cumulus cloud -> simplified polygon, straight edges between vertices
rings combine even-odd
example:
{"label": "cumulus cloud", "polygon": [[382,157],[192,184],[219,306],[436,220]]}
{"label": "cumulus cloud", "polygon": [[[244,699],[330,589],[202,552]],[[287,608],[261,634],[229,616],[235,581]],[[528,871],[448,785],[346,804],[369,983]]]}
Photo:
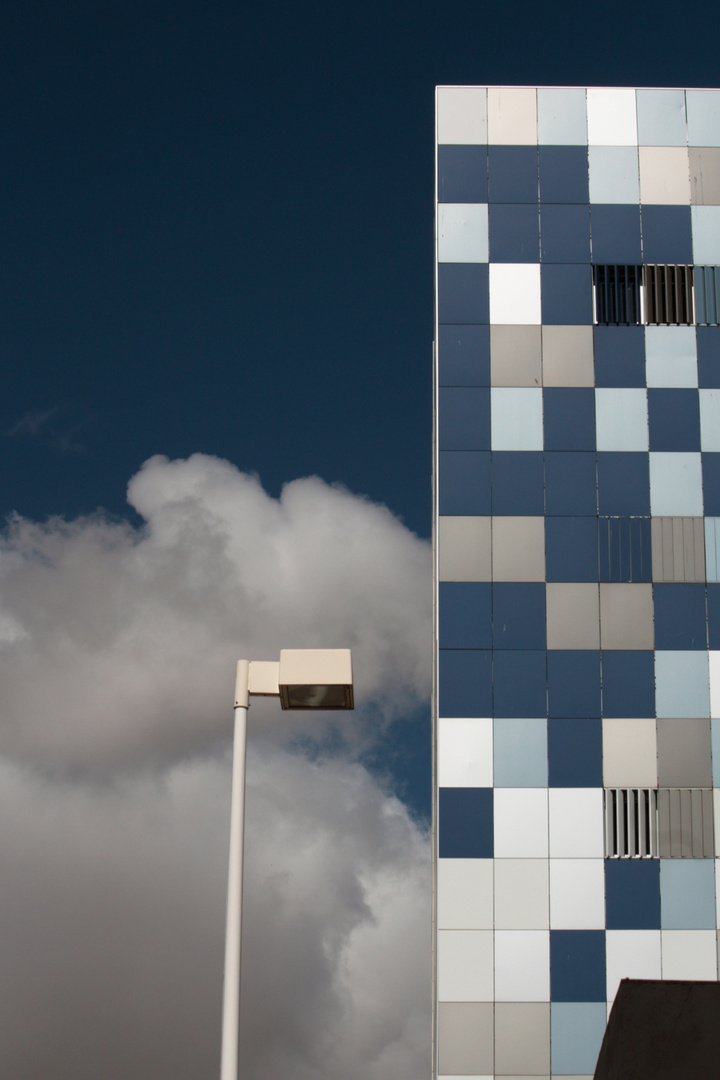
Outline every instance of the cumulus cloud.
{"label": "cumulus cloud", "polygon": [[[313,477],[294,481],[274,500],[254,478],[219,460],[197,454],[185,462],[152,458],[129,484],[128,500],[145,523],[138,528],[99,515],[74,521],[11,521],[0,546],[0,923],[4,946],[0,977],[0,1075],[61,1080],[204,1080],[218,1075],[229,804],[229,735],[235,660],[240,656],[274,659],[280,647],[349,646],[353,649],[358,710],[330,721],[310,714],[282,715],[273,702],[252,707],[248,778],[241,1061],[244,1080],[411,1080],[429,1069],[429,848],[427,836],[403,805],[356,761],[371,739],[382,741],[383,724],[424,702],[429,690],[430,551],[387,510]],[[316,742],[311,760],[287,736],[297,731]],[[341,739],[326,740],[328,723],[338,722]]]}
{"label": "cumulus cloud", "polygon": [[[129,483],[128,501],[147,523],[140,529],[99,517],[44,523],[14,520],[0,547],[0,674],[3,710],[0,753],[54,767],[115,766],[155,757],[163,761],[195,752],[226,732],[237,658],[275,659],[282,647],[352,647],[358,702],[392,717],[426,699],[429,689],[430,556],[427,544],[413,535],[387,510],[313,477],[287,483],[279,499],[270,498],[257,479],[218,459],[197,454],[184,462],[153,457]],[[317,733],[324,720],[309,712],[293,719],[294,730]],[[256,705],[253,720],[261,725],[269,710]],[[362,730],[350,720],[346,734]]]}

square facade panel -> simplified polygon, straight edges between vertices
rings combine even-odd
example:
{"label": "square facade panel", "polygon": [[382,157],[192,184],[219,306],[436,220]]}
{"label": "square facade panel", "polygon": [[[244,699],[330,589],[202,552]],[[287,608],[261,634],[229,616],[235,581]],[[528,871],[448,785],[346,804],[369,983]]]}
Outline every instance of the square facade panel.
{"label": "square facade panel", "polygon": [[518,787],[547,788],[547,722],[545,718],[524,718],[496,717],[494,721],[494,738],[493,742],[495,783],[497,787]]}
{"label": "square facade panel", "polygon": [[675,146],[641,146],[639,150],[640,185],[640,200],[642,204],[680,205],[687,206],[690,202],[690,180],[688,151],[685,147]]}
{"label": "square facade panel", "polygon": [[440,713],[445,716],[486,717],[492,715],[492,658],[489,650],[464,650],[441,649],[439,653],[439,703]]}
{"label": "square facade panel", "polygon": [[589,265],[563,265],[550,263],[542,266],[542,324],[571,325],[592,324],[592,300],[591,269]]}
{"label": "square facade panel", "polygon": [[625,326],[597,325],[593,327],[595,376],[595,386],[605,388],[629,388],[644,389],[646,385],[646,358],[645,339],[643,328],[639,326]]}
{"label": "square facade panel", "polygon": [[437,144],[487,144],[487,90],[483,87],[448,86],[437,88]]}
{"label": "square facade panel", "polygon": [[693,246],[693,258],[696,263],[702,265],[716,265],[720,263],[720,206],[710,205],[703,206],[693,206],[690,211],[691,215]]}
{"label": "square facade panel", "polygon": [[685,147],[687,143],[687,129],[685,107],[685,93],[681,90],[671,90],[650,89],[637,91],[638,140],[641,147]]}
{"label": "square facade panel", "polygon": [[634,146],[611,146],[590,146],[588,157],[589,175],[589,199],[592,204],[623,204],[629,206],[636,205],[640,202],[639,185],[639,166],[638,149]]}
{"label": "square facade panel", "polygon": [[695,205],[720,205],[720,147],[691,147],[689,153],[691,193],[691,203]]}
{"label": "square facade panel", "polygon": [[440,323],[459,324],[486,324],[489,320],[488,287],[488,264],[445,263],[438,266],[438,317]]}
{"label": "square facade panel", "polygon": [[483,203],[448,203],[438,206],[438,262],[443,263],[488,263],[488,206]]}
{"label": "square facade panel", "polygon": [[[605,1001],[605,932],[594,930],[552,930],[550,935],[552,980],[551,985],[551,998],[553,1002],[574,1002]],[[602,870],[602,861],[598,861]]]}
{"label": "square facade panel", "polygon": [[589,263],[591,258],[590,245],[590,214],[588,205],[567,205],[551,203],[543,205],[540,213],[541,257],[542,263]]}
{"label": "square facade panel", "polygon": [[567,788],[602,786],[602,747],[601,724],[599,719],[587,719],[577,720],[551,717],[548,722],[548,744],[549,782],[551,789],[556,787]]}
{"label": "square facade panel", "polygon": [[481,1003],[443,1002],[438,1006],[438,1070],[441,1075],[490,1075],[493,1069],[493,1003]]}
{"label": "square facade panel", "polygon": [[553,146],[568,145],[587,146],[586,92],[584,88],[546,87],[537,90],[538,132],[538,143]]}
{"label": "square facade panel", "polygon": [[495,930],[495,1002],[537,1002],[550,1000],[549,945],[549,930]]}
{"label": "square facade panel", "polygon": [[496,929],[536,929],[547,930],[550,924],[549,901],[548,859],[522,859],[500,858],[495,860],[495,907],[498,914],[495,923]]}
{"label": "square facade panel", "polygon": [[563,1075],[570,1080],[571,1074],[578,1078],[592,1078],[605,1031],[607,1015],[605,1002],[560,1003],[554,1001],[551,1006],[551,1063],[553,1075]]}
{"label": "square facade panel", "polygon": [[494,821],[495,825],[494,846],[495,858],[548,859],[548,789],[507,789],[496,787],[494,793]]}
{"label": "square facade panel", "polygon": [[494,581],[545,581],[545,545],[544,522],[543,517],[529,517],[497,516],[492,519],[493,562],[492,571]]}
{"label": "square facade panel", "polygon": [[508,387],[542,387],[542,366],[541,327],[536,325],[513,325],[509,326],[495,325],[491,329],[491,382],[493,386]]}
{"label": "square facade panel", "polygon": [[593,348],[592,327],[587,325],[554,325],[542,327],[542,354],[543,386],[587,387],[594,385]]}
{"label": "square facade panel", "polygon": [[[550,1006],[546,1002],[524,1003],[497,1003],[495,1011],[495,1068],[498,1075],[534,1076],[549,1075],[550,1063]],[[517,1031],[523,1031],[523,1038],[518,1040]]]}
{"label": "square facade panel", "polygon": [[558,582],[547,584],[547,645],[549,649],[600,649],[600,622],[598,588],[594,583]]}
{"label": "square facade panel", "polygon": [[538,205],[539,198],[538,187],[538,151],[536,146],[512,145],[508,146],[490,145],[488,151],[489,202],[493,203]]}
{"label": "square facade panel", "polygon": [[488,161],[487,147],[483,145],[438,145],[437,169],[438,203],[488,203]]}
{"label": "square facade panel", "polygon": [[436,871],[437,879],[437,911],[438,927],[444,929],[493,929],[493,861],[489,859],[445,859],[439,861]]}
{"label": "square facade panel", "polygon": [[540,388],[518,387],[493,387],[490,392],[492,405],[492,432],[491,447],[493,451],[543,451],[543,393]]}
{"label": "square facade panel", "polygon": [[612,1002],[619,988],[620,981],[625,978],[640,979],[660,979],[662,971],[661,956],[661,933],[657,930],[607,930],[606,937],[607,1000]]}
{"label": "square facade panel", "polygon": [[699,90],[686,90],[686,100],[688,135],[688,142],[690,146],[720,146],[720,91],[716,90],[701,89]]}
{"label": "square facade panel", "polygon": [[603,793],[598,787],[582,788],[552,788],[548,793],[549,813],[549,854],[552,859],[602,859],[604,851],[603,830]]}
{"label": "square facade panel", "polygon": [[490,476],[491,456],[489,452],[467,451],[444,451],[438,453],[438,467],[439,489],[438,506],[440,515],[489,515],[491,511],[491,495]]}
{"label": "square facade panel", "polygon": [[490,392],[489,388],[464,387],[447,387],[439,390],[438,415],[439,447],[440,451],[474,451],[491,449],[490,416]]}
{"label": "square facade panel", "polygon": [[452,788],[439,788],[438,799],[439,858],[485,859],[493,857],[493,792],[491,788]]}
{"label": "square facade panel", "polygon": [[658,859],[607,859],[605,863],[606,882],[607,930],[659,930],[661,917],[659,865]]}
{"label": "square facade panel", "polygon": [[602,724],[603,738],[603,786],[610,788],[656,788],[658,783],[656,722],[652,717],[640,718],[615,718],[605,717]]}
{"label": "square facade panel", "polygon": [[546,451],[545,456],[545,511],[548,516],[576,516],[595,515],[597,511],[597,493],[596,456],[594,452],[582,451]]}
{"label": "square facade panel", "polygon": [[519,144],[537,145],[537,116],[536,89],[527,87],[488,87],[488,140],[490,144],[521,145]]}
{"label": "square facade panel", "polygon": [[440,386],[490,386],[490,340],[489,325],[444,325],[439,328],[438,337],[438,380]]}
{"label": "square facade panel", "polygon": [[588,154],[585,146],[541,145],[539,149],[539,190],[541,204],[580,204],[587,205],[589,201],[588,174]]}
{"label": "square facade panel", "polygon": [[621,515],[644,516],[651,514],[649,454],[637,452],[599,452],[597,456],[598,486],[598,505],[600,514],[617,516]]}
{"label": "square facade panel", "polygon": [[653,650],[617,650],[604,650],[602,658],[602,717],[618,718],[631,717],[651,717],[655,715],[655,679],[653,675]]}
{"label": "square facade panel", "polygon": [[626,388],[598,388],[595,392],[595,403],[597,430],[597,449],[603,451],[645,451],[649,450],[647,393],[644,389]]}
{"label": "square facade panel", "polygon": [[637,204],[619,205],[592,203],[591,210],[592,260],[597,264],[639,264],[642,260],[642,250],[640,209]]}
{"label": "square facade panel", "polygon": [[667,388],[692,388],[698,386],[696,335],[694,327],[648,326],[645,331],[646,378],[648,387]]}
{"label": "square facade panel", "polygon": [[461,649],[480,649],[492,647],[491,623],[492,619],[492,588],[490,583],[470,582],[441,582],[438,591],[438,634],[440,648]]}
{"label": "square facade panel", "polygon": [[493,515],[527,516],[542,515],[544,507],[543,471],[543,454],[539,451],[503,451],[495,450],[492,455],[492,488],[494,496],[492,503]]}
{"label": "square facade panel", "polygon": [[653,205],[642,205],[642,232],[643,262],[650,264],[689,264],[693,262],[693,250],[691,216],[691,206]]}
{"label": "square facade panel", "polygon": [[521,264],[491,263],[489,269],[489,321],[493,324],[541,324],[540,279],[540,264]]}
{"label": "square facade panel", "polygon": [[490,257],[493,263],[537,263],[539,259],[540,244],[539,233],[539,212],[536,204],[512,204],[492,203],[489,208],[489,245]]}
{"label": "square facade panel", "polygon": [[588,141],[589,145],[603,145],[607,146],[624,145],[637,145],[638,140],[636,110],[635,91],[629,88],[604,88],[590,87],[587,91]]}
{"label": "square facade panel", "polygon": [[492,576],[491,553],[491,518],[476,516],[447,516],[438,518],[437,536],[438,552],[438,582],[489,582]]}
{"label": "square facade panel", "polygon": [[580,858],[556,859],[550,858],[550,930],[605,930],[605,901],[604,862],[602,858],[584,859]]}
{"label": "square facade panel", "polygon": [[699,788],[712,786],[711,726],[708,718],[678,720],[665,718],[657,720],[658,783],[660,787]]}

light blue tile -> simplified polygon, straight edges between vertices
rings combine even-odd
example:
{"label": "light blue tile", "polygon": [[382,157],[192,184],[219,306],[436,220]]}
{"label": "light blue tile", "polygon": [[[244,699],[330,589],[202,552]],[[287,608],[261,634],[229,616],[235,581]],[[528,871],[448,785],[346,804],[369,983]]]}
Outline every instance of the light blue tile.
{"label": "light blue tile", "polygon": [[546,787],[548,782],[547,745],[547,723],[546,719],[496,718],[494,722],[494,769],[495,785],[499,787]]}
{"label": "light blue tile", "polygon": [[720,206],[691,206],[691,213],[694,262],[698,265],[720,265]]}
{"label": "light blue tile", "polygon": [[551,1067],[553,1075],[593,1075],[605,1030],[607,1015],[605,1002],[587,1003],[551,1003]]}
{"label": "light blue tile", "polygon": [[651,146],[686,146],[687,140],[685,109],[685,96],[683,90],[663,89],[638,90],[636,95],[637,101],[638,139],[640,145]]}
{"label": "light blue tile", "polygon": [[450,263],[482,263],[488,261],[488,206],[484,203],[461,204],[457,203],[438,204],[438,261]]}
{"label": "light blue tile", "polygon": [[645,328],[646,371],[647,385],[651,387],[678,388],[693,388],[698,386],[696,337],[694,327],[649,326]]}
{"label": "light blue tile", "polygon": [[661,929],[715,929],[714,863],[713,859],[660,859]]}
{"label": "light blue tile", "polygon": [[492,451],[541,451],[543,447],[543,413],[542,390],[538,388],[492,387],[491,392],[491,413]]}
{"label": "light blue tile", "polygon": [[591,203],[602,203],[637,204],[639,200],[639,176],[637,147],[627,146],[590,146],[589,151],[589,190]]}
{"label": "light blue tile", "polygon": [[690,146],[720,146],[720,90],[686,90],[687,121],[688,127],[688,141]]}
{"label": "light blue tile", "polygon": [[720,389],[699,389],[701,436],[701,450],[708,452],[720,452]]}
{"label": "light blue tile", "polygon": [[720,787],[720,719],[712,719],[711,724],[712,752],[713,784],[716,787]]}
{"label": "light blue tile", "polygon": [[647,395],[645,390],[637,388],[600,388],[595,390],[596,404],[597,451],[646,451],[648,447],[648,426]]}
{"label": "light blue tile", "polygon": [[703,516],[702,476],[701,454],[693,452],[650,452],[649,459],[651,510],[652,516]]}
{"label": "light blue tile", "polygon": [[708,582],[720,582],[720,518],[705,518],[705,541],[706,563],[706,576]]}
{"label": "light blue tile", "polygon": [[587,145],[586,94],[584,88],[539,88],[537,94],[538,118],[538,140],[540,144],[551,145]]}
{"label": "light blue tile", "polygon": [[708,717],[710,713],[708,655],[706,651],[657,650],[655,654],[656,715],[661,718],[695,718]]}

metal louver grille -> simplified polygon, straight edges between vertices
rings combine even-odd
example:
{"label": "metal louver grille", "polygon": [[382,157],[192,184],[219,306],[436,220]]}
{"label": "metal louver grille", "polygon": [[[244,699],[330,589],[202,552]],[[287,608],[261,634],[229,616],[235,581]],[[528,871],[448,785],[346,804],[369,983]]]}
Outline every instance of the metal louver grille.
{"label": "metal louver grille", "polygon": [[661,858],[712,858],[714,854],[713,799],[712,789],[660,789],[658,793],[659,852]]}
{"label": "metal louver grille", "polygon": [[650,858],[658,856],[657,832],[657,793],[651,789],[605,789],[605,855],[609,858]]}
{"label": "metal louver grille", "polygon": [[642,322],[641,309],[641,275],[642,267],[635,265],[597,265],[593,267],[594,282],[595,322],[601,324],[637,324]]}
{"label": "metal louver grille", "polygon": [[706,266],[697,266],[695,270],[695,287],[696,317],[698,325],[720,325],[720,267]]}
{"label": "metal louver grille", "polygon": [[644,321],[648,324],[685,325],[694,324],[693,286],[693,266],[648,265],[643,267],[644,281]]}

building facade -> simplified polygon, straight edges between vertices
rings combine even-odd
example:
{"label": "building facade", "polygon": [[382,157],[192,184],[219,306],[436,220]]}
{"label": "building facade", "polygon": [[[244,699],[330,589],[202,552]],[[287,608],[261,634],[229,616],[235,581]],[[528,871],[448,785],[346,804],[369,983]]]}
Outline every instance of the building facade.
{"label": "building facade", "polygon": [[622,977],[715,980],[718,976],[716,839],[720,834],[720,91],[607,88],[441,87],[437,92],[435,549],[436,553],[435,830],[436,1074],[444,1080],[499,1077],[592,1077],[613,996]]}

